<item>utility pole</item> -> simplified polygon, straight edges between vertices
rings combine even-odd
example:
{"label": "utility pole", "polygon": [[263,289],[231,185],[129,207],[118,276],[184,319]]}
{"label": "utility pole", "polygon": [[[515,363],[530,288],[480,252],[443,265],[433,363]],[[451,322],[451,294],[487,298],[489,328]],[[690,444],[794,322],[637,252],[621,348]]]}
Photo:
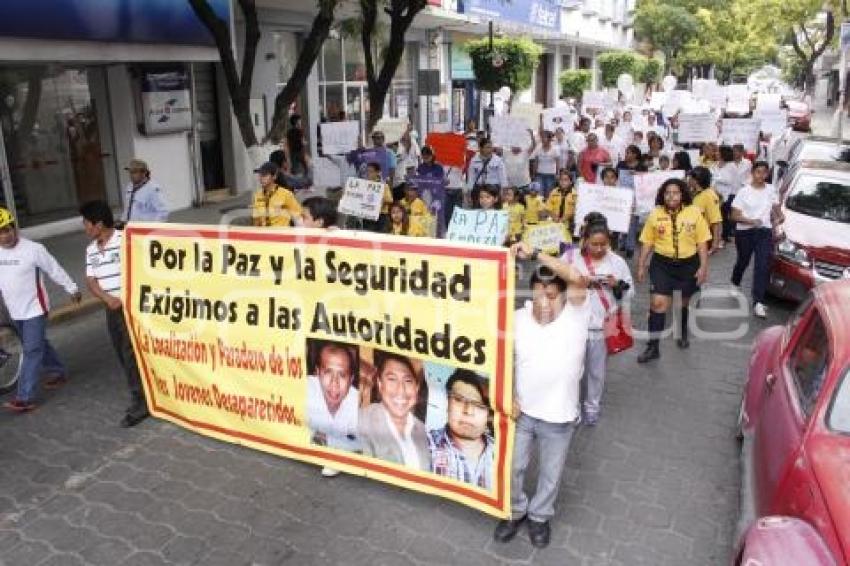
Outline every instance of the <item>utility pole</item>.
{"label": "utility pole", "polygon": [[[490,94],[490,98],[487,113],[486,128],[489,135],[490,131],[490,120],[495,115],[494,92],[491,87]],[[493,44],[494,36],[492,19],[488,24],[489,44],[489,49],[491,65],[493,64],[494,49]]]}

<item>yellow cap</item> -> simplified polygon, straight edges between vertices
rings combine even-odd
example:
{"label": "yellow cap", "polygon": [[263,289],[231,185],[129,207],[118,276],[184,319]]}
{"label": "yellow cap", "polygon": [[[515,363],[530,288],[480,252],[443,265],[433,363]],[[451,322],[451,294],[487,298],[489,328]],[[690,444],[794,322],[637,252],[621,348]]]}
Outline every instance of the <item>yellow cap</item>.
{"label": "yellow cap", "polygon": [[7,209],[3,207],[0,207],[0,229],[5,228],[15,223],[15,219],[11,212]]}

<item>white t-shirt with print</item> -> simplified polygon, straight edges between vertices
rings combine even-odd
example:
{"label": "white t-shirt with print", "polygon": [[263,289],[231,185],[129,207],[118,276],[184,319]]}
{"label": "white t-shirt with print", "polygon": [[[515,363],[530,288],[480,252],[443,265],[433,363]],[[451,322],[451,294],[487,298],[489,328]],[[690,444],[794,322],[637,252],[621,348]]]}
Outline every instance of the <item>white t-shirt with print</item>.
{"label": "white t-shirt with print", "polygon": [[537,174],[554,175],[557,173],[558,161],[560,158],[560,153],[557,147],[553,143],[548,150],[544,149],[542,146],[538,146],[531,155],[531,158],[537,160]]}

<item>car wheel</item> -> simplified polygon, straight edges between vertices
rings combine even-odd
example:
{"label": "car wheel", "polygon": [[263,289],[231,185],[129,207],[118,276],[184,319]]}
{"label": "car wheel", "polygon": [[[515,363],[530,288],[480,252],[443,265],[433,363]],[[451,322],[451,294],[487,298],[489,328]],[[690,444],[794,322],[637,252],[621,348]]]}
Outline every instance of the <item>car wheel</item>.
{"label": "car wheel", "polygon": [[16,333],[8,326],[0,326],[0,394],[4,394],[10,391],[16,387],[22,364],[23,359],[22,348]]}

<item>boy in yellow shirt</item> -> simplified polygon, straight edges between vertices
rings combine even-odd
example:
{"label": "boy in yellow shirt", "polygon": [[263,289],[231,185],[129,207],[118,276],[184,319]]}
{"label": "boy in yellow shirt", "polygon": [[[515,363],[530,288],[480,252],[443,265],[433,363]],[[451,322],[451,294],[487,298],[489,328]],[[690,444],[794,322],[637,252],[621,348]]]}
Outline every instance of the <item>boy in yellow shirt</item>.
{"label": "boy in yellow shirt", "polygon": [[400,201],[410,217],[419,216],[429,216],[430,212],[424,200],[419,197],[418,187],[411,183],[407,183],[405,189],[405,198]]}
{"label": "boy in yellow shirt", "polygon": [[539,223],[541,215],[541,213],[545,211],[545,204],[542,197],[539,194],[539,186],[535,181],[529,185],[529,193],[525,198],[525,223],[531,225]]}
{"label": "boy in yellow shirt", "polygon": [[277,166],[270,162],[266,162],[255,170],[260,183],[260,189],[254,193],[251,207],[252,215],[252,222],[254,226],[271,227],[290,227],[293,222],[297,225],[301,225],[301,207],[297,200],[292,192],[276,183]]}
{"label": "boy in yellow shirt", "polygon": [[524,228],[524,222],[527,208],[517,201],[517,190],[513,187],[508,187],[502,190],[502,209],[508,213],[509,225],[509,239],[510,243],[515,243],[521,241]]}

